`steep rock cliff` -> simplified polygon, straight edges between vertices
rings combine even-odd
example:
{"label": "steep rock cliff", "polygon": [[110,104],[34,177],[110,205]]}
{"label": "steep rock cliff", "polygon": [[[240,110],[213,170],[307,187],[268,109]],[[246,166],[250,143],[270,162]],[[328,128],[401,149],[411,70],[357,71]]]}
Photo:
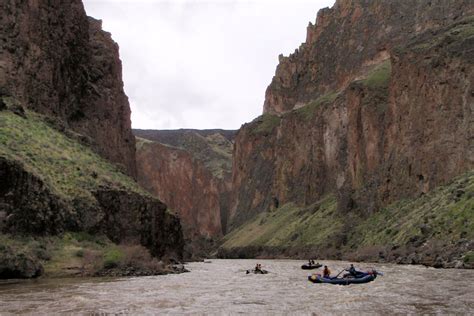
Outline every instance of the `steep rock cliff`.
{"label": "steep rock cliff", "polygon": [[[293,203],[302,209],[333,195],[338,214],[346,214],[335,226],[341,225],[330,238],[334,242],[331,249],[337,249],[350,243],[353,230],[359,219],[375,216],[383,207],[406,198],[420,198],[439,186],[474,168],[473,105],[473,18],[465,16],[473,13],[474,7],[471,2],[461,1],[337,1],[333,9],[323,9],[318,15],[316,26],[309,26],[307,42],[288,58],[281,58],[274,78],[268,89],[263,115],[240,129],[235,139],[233,174],[233,206],[231,212],[232,228],[254,219],[256,215],[275,211],[279,206]],[[443,239],[450,231],[441,229],[436,238]],[[474,219],[470,216],[467,220],[467,227]],[[458,234],[457,240],[465,238]],[[458,248],[458,252],[467,250]]]}
{"label": "steep rock cliff", "polygon": [[[59,247],[66,245],[57,239],[72,232],[98,239],[105,234],[109,247],[118,246],[110,242],[131,244],[142,252],[138,257],[151,259],[150,254],[159,257],[182,257],[184,242],[179,218],[167,211],[165,205],[138,186],[132,177],[136,177],[135,150],[135,138],[131,132],[130,111],[128,100],[123,90],[121,63],[118,54],[118,47],[109,34],[101,30],[101,22],[87,17],[81,1],[47,1],[43,0],[17,1],[6,0],[0,3],[0,93],[0,241],[16,244],[0,254],[0,276],[6,277],[20,274],[24,277],[37,276],[42,270],[30,260],[50,260],[49,256],[42,259],[31,252],[17,252],[16,258],[9,255],[16,253],[15,249],[27,248],[19,236],[47,239],[55,234]],[[58,257],[69,255],[72,263],[75,255],[69,251],[57,253]],[[100,265],[101,259],[92,248],[92,255]],[[111,253],[118,253],[114,247]]]}
{"label": "steep rock cliff", "polygon": [[8,110],[0,111],[0,234],[41,236],[56,235],[69,231],[77,231],[106,236],[115,243],[141,244],[149,249],[151,254],[159,257],[168,256],[178,258],[182,256],[184,242],[179,219],[167,211],[167,206],[148,194],[129,177],[122,173],[113,165],[90,149],[51,127],[44,121],[44,117],[29,111],[20,116]]}
{"label": "steep rock cliff", "polygon": [[140,137],[137,141],[137,167],[139,183],[150,192],[159,197],[172,209],[177,212],[182,220],[188,238],[195,239],[200,237],[213,238],[222,236],[225,231],[229,202],[232,159],[232,140],[234,131],[209,130],[200,131],[195,130],[160,131],[148,130],[134,130],[135,136]]}
{"label": "steep rock cliff", "polygon": [[25,107],[57,119],[60,125],[88,136],[95,149],[105,157],[122,166],[130,175],[135,176],[134,138],[131,131],[130,110],[127,98],[123,90],[121,63],[118,56],[118,47],[109,34],[101,30],[101,22],[87,17],[81,0],[51,2],[47,1],[15,1],[7,0],[0,3],[1,16],[0,43],[0,94],[14,97]]}
{"label": "steep rock cliff", "polygon": [[302,106],[315,99],[329,92],[342,90],[372,66],[389,57],[392,48],[403,44],[412,36],[427,30],[447,25],[474,13],[472,2],[468,0],[400,1],[383,0],[379,1],[355,0],[337,0],[334,6],[319,11],[315,25],[309,23],[306,40],[290,57],[280,56],[280,61],[273,79],[266,91],[264,113],[283,113]]}

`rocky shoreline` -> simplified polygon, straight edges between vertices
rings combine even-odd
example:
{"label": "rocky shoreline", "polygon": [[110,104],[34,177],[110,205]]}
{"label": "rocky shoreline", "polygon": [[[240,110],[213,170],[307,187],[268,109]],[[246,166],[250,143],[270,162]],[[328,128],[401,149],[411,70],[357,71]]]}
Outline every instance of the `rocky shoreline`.
{"label": "rocky shoreline", "polygon": [[153,256],[150,250],[143,246],[136,244],[115,244],[106,237],[79,233],[67,233],[62,236],[52,237],[25,237],[20,238],[16,236],[0,235],[0,279],[62,278],[89,277],[110,277],[143,276],[174,274],[188,272],[181,260],[171,256],[167,256],[160,258]]}
{"label": "rocky shoreline", "polygon": [[181,263],[177,264],[171,264],[165,265],[160,269],[153,269],[137,267],[132,266],[128,267],[108,269],[104,269],[95,273],[95,274],[91,276],[98,277],[130,277],[151,276],[171,274],[179,274],[183,273],[190,272],[189,270],[185,268],[184,264]]}
{"label": "rocky shoreline", "polygon": [[238,247],[230,249],[220,248],[215,256],[220,259],[297,259],[306,260],[309,258],[323,258],[329,260],[341,260],[359,262],[406,264],[424,265],[428,267],[441,268],[474,269],[474,261],[472,256],[464,255],[459,254],[466,250],[473,252],[474,244],[469,241],[463,241],[454,245],[445,245],[444,247],[432,248],[429,244],[418,248],[411,246],[403,248],[377,247],[363,248],[357,251],[325,250],[309,247],[298,247],[290,248],[259,246]]}

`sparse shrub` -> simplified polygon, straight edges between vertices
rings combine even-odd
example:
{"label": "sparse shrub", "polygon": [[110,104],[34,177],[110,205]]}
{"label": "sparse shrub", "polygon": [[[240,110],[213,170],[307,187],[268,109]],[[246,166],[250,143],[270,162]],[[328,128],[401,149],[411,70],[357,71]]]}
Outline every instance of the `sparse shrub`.
{"label": "sparse shrub", "polygon": [[279,116],[271,114],[264,114],[253,121],[258,122],[253,131],[252,129],[252,133],[257,134],[269,135],[280,123],[281,119]]}
{"label": "sparse shrub", "polygon": [[106,269],[116,268],[116,267],[120,266],[121,263],[124,258],[124,255],[120,248],[112,248],[105,252],[104,257],[103,267]]}
{"label": "sparse shrub", "polygon": [[321,96],[315,100],[314,100],[310,102],[304,106],[296,110],[296,113],[305,120],[308,121],[312,119],[317,109],[324,105],[333,103],[339,95],[339,93],[337,92],[330,92],[326,94]]}
{"label": "sparse shrub", "polygon": [[133,267],[141,269],[145,269],[155,271],[163,270],[164,264],[160,261],[152,257],[148,249],[140,245],[121,245],[120,247],[124,255],[124,257],[122,261],[124,265]]}
{"label": "sparse shrub", "polygon": [[391,73],[391,64],[390,60],[386,60],[386,61],[379,65],[374,68],[369,74],[366,79],[362,81],[364,84],[372,88],[387,87],[390,81]]}
{"label": "sparse shrub", "polygon": [[468,264],[474,263],[474,251],[470,251],[466,253],[463,258],[464,263],[470,263]]}

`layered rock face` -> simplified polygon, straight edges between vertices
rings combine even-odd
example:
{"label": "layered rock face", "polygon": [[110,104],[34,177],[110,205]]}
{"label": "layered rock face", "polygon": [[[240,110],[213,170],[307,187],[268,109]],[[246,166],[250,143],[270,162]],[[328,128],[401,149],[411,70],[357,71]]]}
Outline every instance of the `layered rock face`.
{"label": "layered rock face", "polygon": [[233,225],[237,226],[257,213],[288,202],[304,205],[311,204],[327,194],[336,194],[339,211],[358,210],[364,214],[371,214],[389,203],[403,198],[420,196],[460,174],[473,168],[473,90],[472,41],[473,19],[464,17],[474,12],[472,1],[337,1],[333,8],[320,11],[316,25],[308,28],[307,41],[290,57],[281,59],[274,78],[267,90],[263,116],[243,126],[236,136],[234,154],[233,178],[234,194],[232,211]]}
{"label": "layered rock face", "polygon": [[121,63],[118,56],[118,47],[109,34],[101,30],[101,22],[87,17],[81,0],[51,2],[47,1],[1,1],[0,8],[2,12],[0,36],[1,40],[0,61],[0,94],[14,97],[25,107],[58,119],[66,127],[88,136],[97,151],[110,160],[121,165],[130,175],[135,176],[134,138],[131,132],[130,111],[128,100],[123,90]]}
{"label": "layered rock face", "polygon": [[215,130],[206,131],[188,130],[168,131],[134,130],[135,135],[139,137],[137,149],[137,162],[138,180],[141,185],[164,201],[170,208],[178,213],[183,222],[187,236],[191,239],[201,236],[213,238],[222,236],[225,231],[230,192],[232,140],[234,132]]}
{"label": "layered rock face", "polygon": [[319,11],[315,25],[309,23],[306,41],[289,57],[280,56],[280,61],[271,84],[267,89],[263,113],[283,113],[302,106],[324,94],[344,89],[365,70],[389,57],[392,48],[403,44],[412,36],[426,30],[444,26],[474,13],[472,2],[468,0],[402,1],[383,0],[379,1],[347,0],[337,0],[333,8],[327,8]]}

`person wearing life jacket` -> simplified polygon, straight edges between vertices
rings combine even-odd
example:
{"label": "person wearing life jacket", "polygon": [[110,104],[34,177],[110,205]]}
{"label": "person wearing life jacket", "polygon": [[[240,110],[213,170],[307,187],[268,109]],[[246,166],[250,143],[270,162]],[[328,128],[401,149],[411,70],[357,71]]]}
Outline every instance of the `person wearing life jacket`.
{"label": "person wearing life jacket", "polygon": [[345,271],[348,271],[350,275],[354,276],[355,278],[357,274],[357,272],[353,264],[350,264],[350,267]]}
{"label": "person wearing life jacket", "polygon": [[323,277],[326,278],[330,278],[331,271],[329,269],[325,264],[323,271]]}
{"label": "person wearing life jacket", "polygon": [[349,268],[345,270],[349,272],[349,274],[355,278],[359,277],[359,276],[364,273],[361,272],[356,270],[353,264],[351,264]]}

